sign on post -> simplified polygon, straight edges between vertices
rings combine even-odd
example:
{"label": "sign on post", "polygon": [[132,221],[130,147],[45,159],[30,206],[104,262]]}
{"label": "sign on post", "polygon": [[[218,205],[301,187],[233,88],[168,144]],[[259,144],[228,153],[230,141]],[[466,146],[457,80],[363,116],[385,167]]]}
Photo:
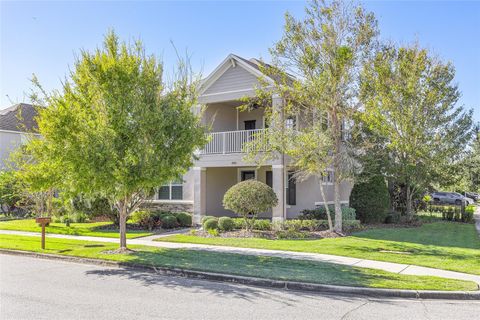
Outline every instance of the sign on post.
{"label": "sign on post", "polygon": [[51,218],[49,217],[39,217],[37,218],[36,219],[36,223],[40,224],[42,228],[41,244],[41,248],[44,249],[45,249],[45,227],[51,222]]}

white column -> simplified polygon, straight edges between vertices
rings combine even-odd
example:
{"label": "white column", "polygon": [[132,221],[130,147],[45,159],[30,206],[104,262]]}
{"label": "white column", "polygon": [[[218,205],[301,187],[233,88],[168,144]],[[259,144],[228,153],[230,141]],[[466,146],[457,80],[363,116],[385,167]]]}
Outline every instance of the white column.
{"label": "white column", "polygon": [[285,180],[285,169],[284,165],[272,165],[272,181],[273,189],[278,199],[278,204],[272,210],[272,221],[284,221],[286,218],[286,208],[285,201],[286,203]]}
{"label": "white column", "polygon": [[194,167],[194,193],[193,216],[193,224],[201,224],[201,219],[206,213],[206,168],[202,167]]}

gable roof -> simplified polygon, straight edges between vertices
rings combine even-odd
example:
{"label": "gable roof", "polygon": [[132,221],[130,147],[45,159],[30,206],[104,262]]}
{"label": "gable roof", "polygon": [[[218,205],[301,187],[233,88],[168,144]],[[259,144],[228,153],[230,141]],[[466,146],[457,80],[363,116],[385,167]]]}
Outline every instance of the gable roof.
{"label": "gable roof", "polygon": [[29,132],[36,131],[38,128],[35,118],[38,114],[38,111],[30,104],[20,103],[7,108],[0,111],[0,130],[4,130],[24,132]]}
{"label": "gable roof", "polygon": [[256,59],[248,60],[238,56],[234,54],[229,54],[202,82],[200,86],[200,90],[199,94],[201,95],[212,85],[232,66],[240,65],[244,70],[250,73],[257,78],[262,77],[268,82],[273,84],[274,81],[272,79],[261,72]]}

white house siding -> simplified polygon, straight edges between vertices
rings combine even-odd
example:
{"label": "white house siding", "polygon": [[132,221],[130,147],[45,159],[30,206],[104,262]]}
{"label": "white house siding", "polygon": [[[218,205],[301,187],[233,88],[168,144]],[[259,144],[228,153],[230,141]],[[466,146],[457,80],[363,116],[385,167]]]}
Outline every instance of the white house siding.
{"label": "white house siding", "polygon": [[25,142],[25,137],[23,133],[3,130],[0,130],[0,170],[6,167],[9,157],[11,152],[17,148],[23,143]]}
{"label": "white house siding", "polygon": [[259,84],[257,77],[240,66],[236,65],[235,67],[231,66],[202,94],[207,95],[220,93],[250,89],[255,85]]}

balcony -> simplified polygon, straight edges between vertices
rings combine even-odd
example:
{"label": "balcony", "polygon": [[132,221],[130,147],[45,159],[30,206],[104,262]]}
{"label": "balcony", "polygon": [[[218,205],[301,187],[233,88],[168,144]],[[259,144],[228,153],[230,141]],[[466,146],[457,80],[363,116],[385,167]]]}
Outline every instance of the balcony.
{"label": "balcony", "polygon": [[219,132],[215,132],[209,133],[209,138],[208,142],[200,152],[201,155],[220,154],[228,154],[248,152],[251,145],[248,143],[254,140],[260,143],[260,150],[265,150],[267,146],[266,134],[266,129],[255,129],[253,130],[243,130]]}

